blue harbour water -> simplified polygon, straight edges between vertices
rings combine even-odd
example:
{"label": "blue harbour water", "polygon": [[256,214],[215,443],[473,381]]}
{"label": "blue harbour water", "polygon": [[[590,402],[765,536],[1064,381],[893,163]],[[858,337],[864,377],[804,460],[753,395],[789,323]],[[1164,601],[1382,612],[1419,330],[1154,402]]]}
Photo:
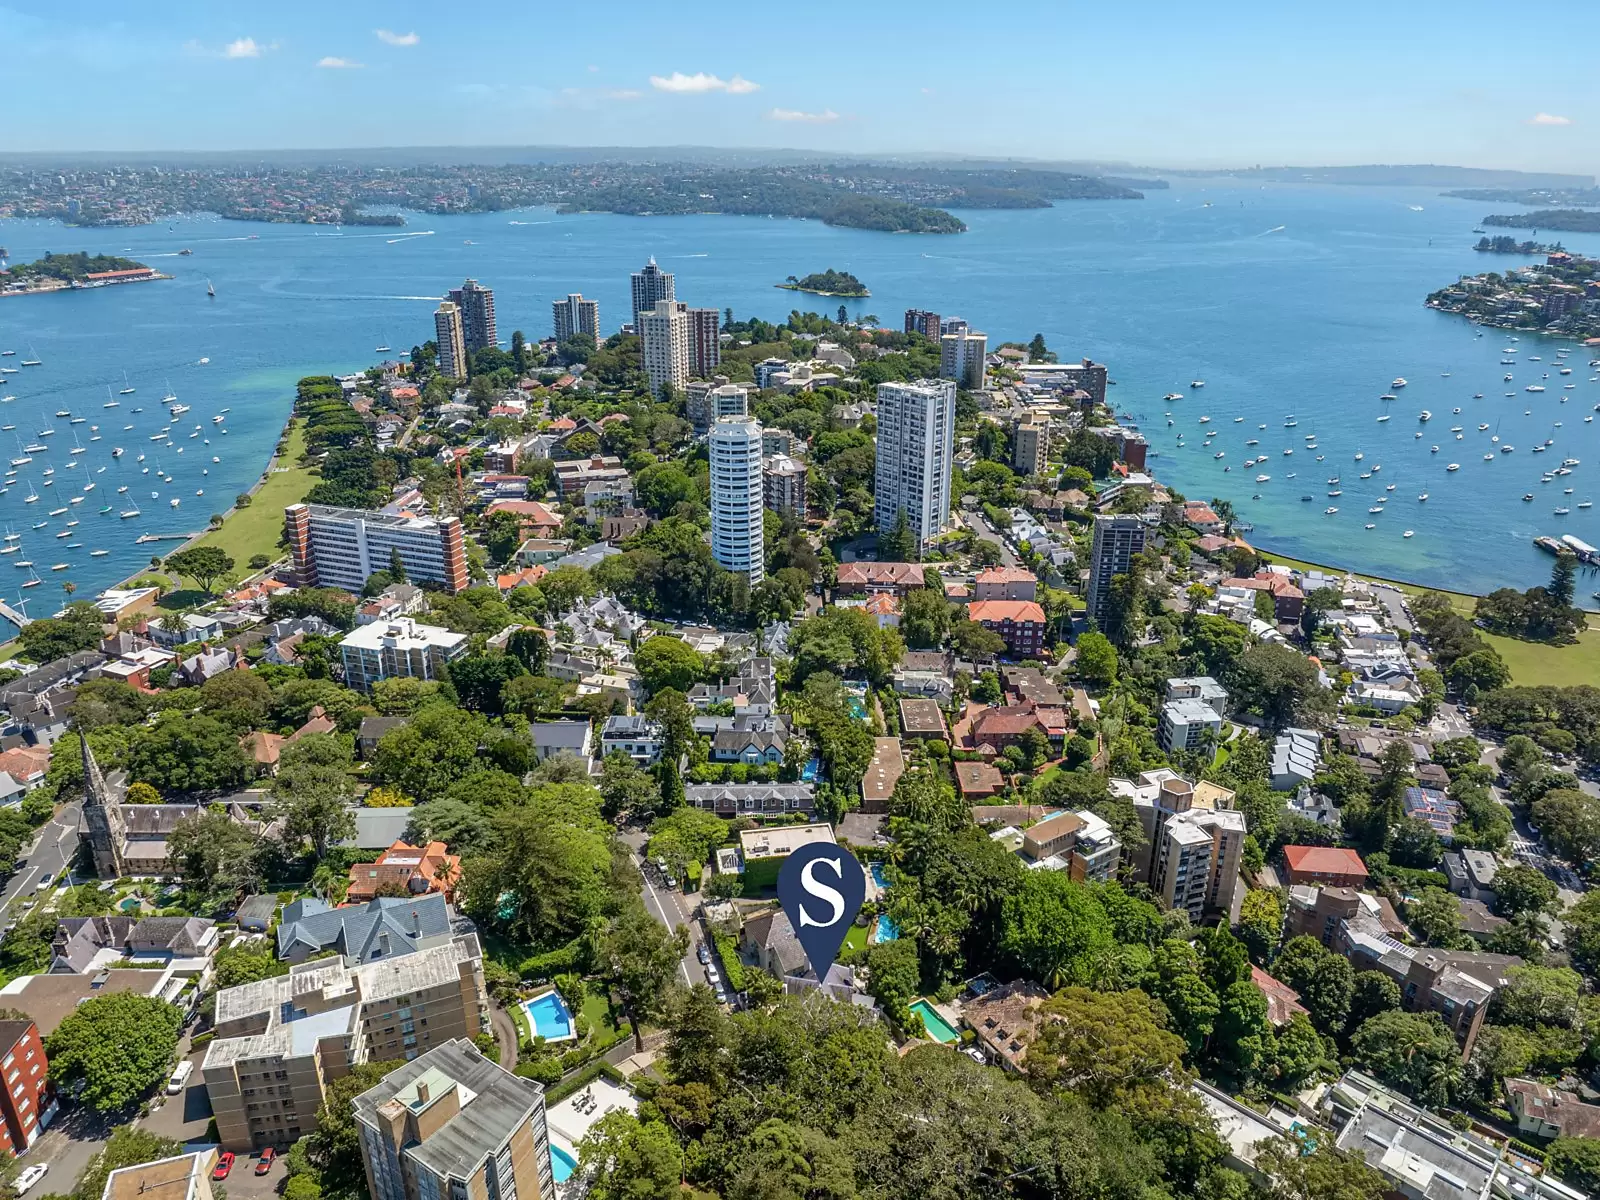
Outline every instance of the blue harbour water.
{"label": "blue harbour water", "polygon": [[[1116,409],[1134,414],[1151,439],[1154,473],[1193,497],[1230,496],[1259,543],[1289,554],[1430,584],[1474,590],[1531,585],[1547,573],[1532,536],[1567,531],[1600,545],[1600,508],[1578,510],[1578,501],[1600,497],[1600,431],[1583,421],[1600,399],[1582,348],[1572,351],[1573,376],[1557,376],[1553,341],[1487,330],[1422,307],[1423,296],[1462,274],[1529,261],[1474,253],[1472,228],[1493,206],[1444,198],[1429,189],[1256,186],[1188,181],[1138,202],[1067,202],[1046,210],[963,213],[971,231],[956,237],[893,236],[799,221],[711,216],[639,218],[530,211],[451,217],[411,215],[404,230],[244,224],[201,216],[130,229],[66,229],[48,222],[0,221],[0,241],[20,263],[50,250],[125,253],[175,276],[170,281],[0,301],[0,347],[43,363],[0,378],[3,457],[57,429],[0,500],[0,525],[16,532],[43,585],[23,592],[27,572],[0,561],[0,598],[29,598],[34,616],[60,604],[65,578],[85,597],[143,567],[156,547],[133,543],[138,534],[196,531],[258,477],[292,404],[292,383],[303,374],[355,370],[429,337],[436,299],[469,275],[494,288],[500,333],[548,334],[551,301],[573,290],[599,300],[604,328],[627,318],[628,275],[654,254],[688,302],[778,319],[794,307],[835,309],[840,302],[775,290],[784,276],[832,267],[856,273],[874,293],[845,307],[895,326],[907,306],[963,316],[997,343],[1041,334],[1063,358],[1091,357],[1110,364]],[[149,440],[167,422],[160,401],[168,386],[193,410],[172,422],[172,446]],[[139,500],[140,518],[98,514],[122,484]],[[1538,478],[1566,457],[1582,460],[1571,476],[1547,485]],[[1561,235],[1568,248],[1600,254],[1600,236]],[[1398,375],[1410,381],[1388,405],[1377,399]],[[67,502],[65,493],[87,495],[67,516],[46,516]],[[1519,346],[1517,367],[1499,364],[1508,345]],[[1394,483],[1384,514],[1366,511]],[[1270,461],[1252,470],[1240,464],[1257,453]],[[1344,495],[1325,498],[1334,474]]]}

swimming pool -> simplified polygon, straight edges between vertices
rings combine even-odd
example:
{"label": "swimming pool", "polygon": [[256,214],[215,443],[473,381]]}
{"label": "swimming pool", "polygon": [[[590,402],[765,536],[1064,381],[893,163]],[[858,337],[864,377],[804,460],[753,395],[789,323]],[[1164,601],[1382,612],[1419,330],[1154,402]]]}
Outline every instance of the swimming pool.
{"label": "swimming pool", "polygon": [[939,1043],[947,1044],[959,1041],[960,1034],[945,1021],[926,999],[918,999],[909,1006],[911,1012],[922,1018],[924,1028],[928,1036]]}
{"label": "swimming pool", "polygon": [[578,1165],[573,1156],[557,1144],[551,1142],[549,1147],[554,1182],[560,1183],[567,1182]]}
{"label": "swimming pool", "polygon": [[885,864],[881,862],[871,862],[869,866],[869,872],[874,883],[881,889],[887,890],[890,884],[886,877]]}
{"label": "swimming pool", "polygon": [[522,1003],[530,1026],[536,1035],[552,1042],[574,1039],[576,1035],[572,1017],[565,1003],[556,991],[552,990]]}
{"label": "swimming pool", "polygon": [[895,922],[886,914],[880,914],[877,919],[875,935],[875,941],[881,943],[896,940],[899,936],[898,928]]}

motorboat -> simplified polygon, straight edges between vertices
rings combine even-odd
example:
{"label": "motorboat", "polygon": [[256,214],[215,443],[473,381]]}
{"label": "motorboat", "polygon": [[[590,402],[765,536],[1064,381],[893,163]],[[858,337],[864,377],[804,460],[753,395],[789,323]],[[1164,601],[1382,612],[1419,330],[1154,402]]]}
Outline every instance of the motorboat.
{"label": "motorboat", "polygon": [[1422,410],[1418,417],[1419,421],[1425,423],[1433,418],[1430,410]]}
{"label": "motorboat", "polygon": [[1337,507],[1333,506],[1325,507],[1325,515],[1334,515],[1339,511]]}
{"label": "motorboat", "polygon": [[1398,390],[1407,386],[1407,380],[1402,377],[1396,377],[1391,384],[1391,388]]}
{"label": "motorboat", "polygon": [[1455,463],[1449,463],[1446,468],[1447,472],[1454,472],[1459,470],[1459,464]]}

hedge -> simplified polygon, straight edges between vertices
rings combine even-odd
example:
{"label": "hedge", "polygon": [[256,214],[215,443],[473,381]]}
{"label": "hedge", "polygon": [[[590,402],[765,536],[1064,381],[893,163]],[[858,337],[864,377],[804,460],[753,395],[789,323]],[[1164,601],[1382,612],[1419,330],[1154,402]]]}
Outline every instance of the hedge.
{"label": "hedge", "polygon": [[746,988],[744,965],[739,959],[736,940],[729,934],[714,931],[712,936],[724,974],[731,989],[735,992],[743,992]]}
{"label": "hedge", "polygon": [[522,977],[548,979],[557,974],[570,973],[577,970],[581,959],[582,947],[581,938],[574,940],[565,946],[523,959],[518,966],[518,972]]}
{"label": "hedge", "polygon": [[576,1074],[547,1088],[545,1095],[545,1103],[547,1108],[569,1097],[590,1084],[602,1075],[620,1085],[626,1083],[626,1077],[617,1067],[603,1061],[592,1063]]}

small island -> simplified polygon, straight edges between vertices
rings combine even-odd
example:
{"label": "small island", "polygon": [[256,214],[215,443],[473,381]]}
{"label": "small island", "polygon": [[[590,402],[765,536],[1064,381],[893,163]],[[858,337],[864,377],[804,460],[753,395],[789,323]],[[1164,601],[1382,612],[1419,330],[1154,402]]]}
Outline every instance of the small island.
{"label": "small island", "polygon": [[871,293],[854,275],[829,269],[821,273],[812,273],[801,279],[791,275],[786,282],[774,285],[782,289],[809,293],[828,297],[859,298],[869,297]]}
{"label": "small island", "polygon": [[0,275],[0,296],[27,295],[71,289],[83,289],[169,278],[147,265],[131,259],[108,255],[90,255],[85,252],[62,254],[47,252],[42,258],[31,263],[14,265]]}
{"label": "small island", "polygon": [[1430,293],[1425,302],[1432,309],[1462,316],[1477,324],[1512,330],[1539,331],[1553,336],[1583,339],[1600,338],[1600,313],[1591,312],[1583,299],[1600,281],[1600,260],[1560,251],[1549,252],[1544,262],[1520,268],[1504,275],[1494,271],[1459,278],[1455,283]]}
{"label": "small island", "polygon": [[1476,251],[1486,253],[1526,255],[1539,255],[1562,252],[1564,248],[1560,243],[1544,244],[1531,241],[1518,242],[1514,237],[1502,235],[1493,237],[1482,237],[1474,247]]}

